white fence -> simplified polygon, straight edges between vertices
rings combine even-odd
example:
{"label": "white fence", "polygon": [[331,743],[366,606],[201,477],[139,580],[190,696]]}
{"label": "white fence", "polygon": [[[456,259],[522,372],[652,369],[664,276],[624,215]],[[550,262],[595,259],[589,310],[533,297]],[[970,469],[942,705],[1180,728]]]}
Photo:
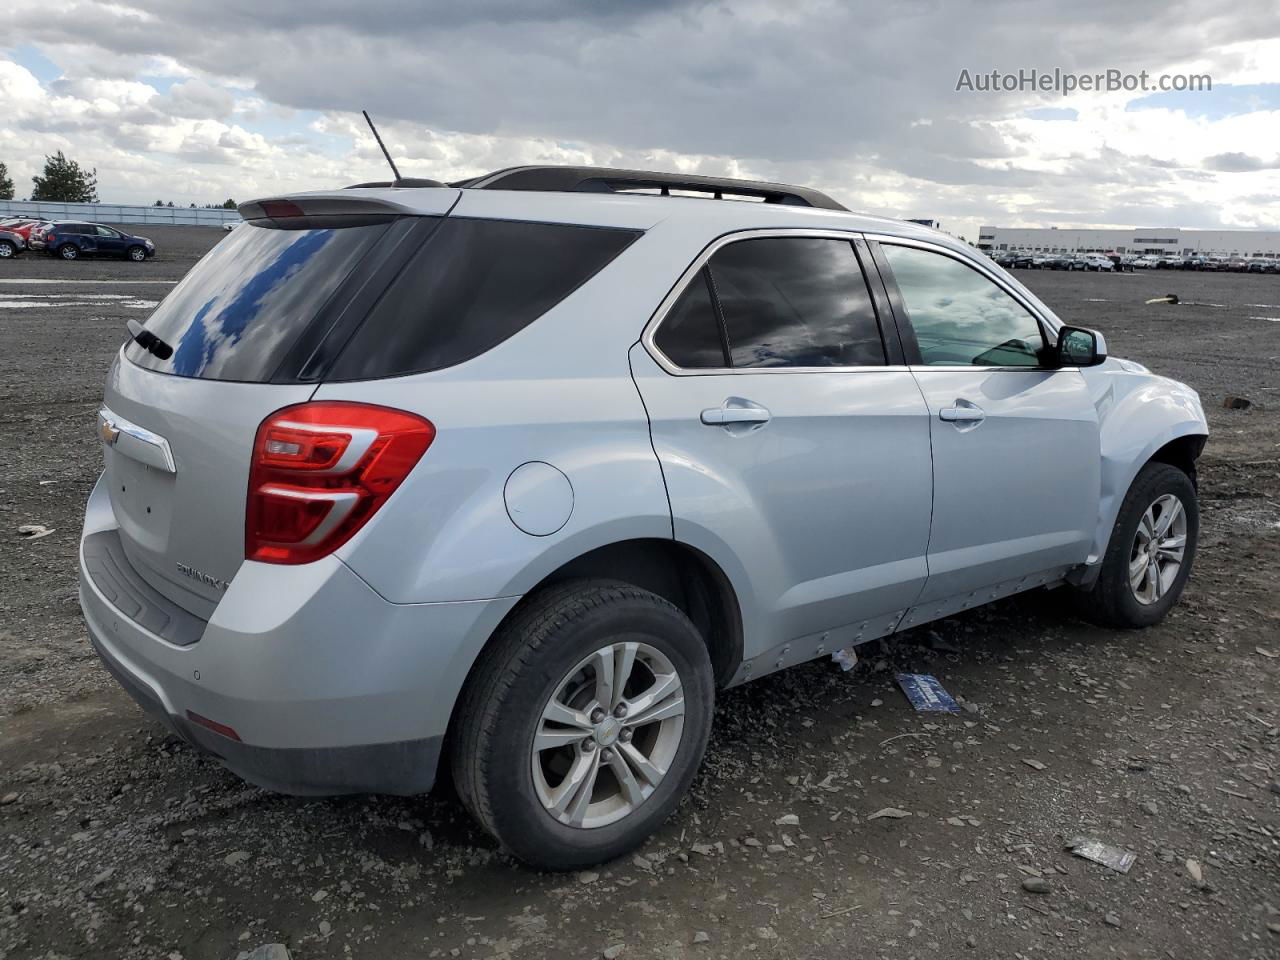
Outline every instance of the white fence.
{"label": "white fence", "polygon": [[61,219],[120,224],[158,224],[219,226],[231,222],[239,222],[241,218],[237,211],[218,208],[165,207],[123,205],[0,200],[0,219],[19,216],[34,216],[57,220]]}

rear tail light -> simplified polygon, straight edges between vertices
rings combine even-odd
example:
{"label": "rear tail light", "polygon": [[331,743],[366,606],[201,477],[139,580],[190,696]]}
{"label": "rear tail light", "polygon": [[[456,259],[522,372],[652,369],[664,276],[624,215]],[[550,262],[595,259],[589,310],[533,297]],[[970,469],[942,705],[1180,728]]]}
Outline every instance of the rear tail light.
{"label": "rear tail light", "polygon": [[253,450],[246,515],[246,559],[291,565],[305,563],[329,554],[351,538],[390,497],[432,443],[436,432],[430,421],[408,412],[360,403],[317,401],[284,408],[270,415],[258,429]]}

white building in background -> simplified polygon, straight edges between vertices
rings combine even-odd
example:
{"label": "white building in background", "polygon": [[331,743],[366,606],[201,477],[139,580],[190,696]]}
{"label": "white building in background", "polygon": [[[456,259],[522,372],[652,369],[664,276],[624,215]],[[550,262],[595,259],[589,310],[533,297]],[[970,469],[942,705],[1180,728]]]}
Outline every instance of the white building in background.
{"label": "white building in background", "polygon": [[1245,257],[1280,257],[1280,231],[1214,230],[1195,230],[1170,227],[1142,227],[1130,229],[1024,228],[981,226],[977,247],[984,250],[1065,253],[1098,252],[1102,253],[1234,256]]}

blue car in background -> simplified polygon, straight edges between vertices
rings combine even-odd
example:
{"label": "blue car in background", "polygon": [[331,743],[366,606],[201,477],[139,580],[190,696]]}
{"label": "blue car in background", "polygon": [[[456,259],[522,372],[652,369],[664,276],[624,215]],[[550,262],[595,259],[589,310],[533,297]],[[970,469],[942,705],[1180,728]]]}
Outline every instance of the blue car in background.
{"label": "blue car in background", "polygon": [[56,221],[33,231],[28,244],[34,250],[41,250],[66,260],[75,260],[82,256],[97,256],[120,257],[140,263],[155,255],[156,247],[149,238],[126,234],[116,229],[99,224],[74,221]]}

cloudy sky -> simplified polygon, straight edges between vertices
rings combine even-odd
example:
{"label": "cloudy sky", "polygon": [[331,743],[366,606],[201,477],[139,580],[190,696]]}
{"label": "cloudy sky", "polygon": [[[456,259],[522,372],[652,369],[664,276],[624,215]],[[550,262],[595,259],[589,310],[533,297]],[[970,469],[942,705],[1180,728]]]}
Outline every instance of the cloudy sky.
{"label": "cloudy sky", "polygon": [[[852,209],[901,217],[932,217],[974,240],[977,224],[1280,228],[1280,4],[1273,0],[1109,2],[913,2],[506,0],[217,0],[10,0],[0,11],[0,152],[23,198],[46,153],[58,150],[98,171],[103,201],[204,203],[335,186],[386,175],[383,162],[357,111],[371,110],[404,174],[453,179],[519,163],[591,163],[784,180],[824,188]],[[961,75],[1057,69],[1078,74],[1211,75],[1211,92],[986,92],[956,89]]]}

